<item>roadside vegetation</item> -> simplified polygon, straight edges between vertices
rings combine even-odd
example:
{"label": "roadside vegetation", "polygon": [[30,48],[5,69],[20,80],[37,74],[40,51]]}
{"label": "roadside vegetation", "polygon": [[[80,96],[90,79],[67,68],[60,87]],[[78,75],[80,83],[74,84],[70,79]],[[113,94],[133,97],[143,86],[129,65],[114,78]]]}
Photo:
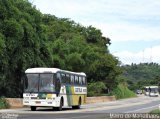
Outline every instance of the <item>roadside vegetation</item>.
{"label": "roadside vegetation", "polygon": [[93,83],[88,83],[88,88],[87,86],[88,91],[87,96],[91,97],[94,96],[102,96],[104,91],[108,88],[106,86],[103,82],[91,82]]}
{"label": "roadside vegetation", "polygon": [[127,79],[121,75],[122,76],[118,76],[116,80],[118,85],[110,91],[109,90],[107,94],[105,93],[107,89],[106,85],[102,82],[93,82],[88,84],[88,96],[115,96],[117,100],[118,99],[122,99],[127,98],[136,97],[136,94],[132,91],[128,89],[128,85],[126,81]]}
{"label": "roadside vegetation", "polygon": [[149,113],[152,114],[158,114],[160,117],[160,109],[155,109],[157,110],[153,110]]}
{"label": "roadside vegetation", "polygon": [[113,90],[112,94],[115,95],[116,99],[122,99],[127,98],[136,97],[136,95],[133,91],[129,90],[127,86],[124,84],[120,84]]}
{"label": "roadside vegetation", "polygon": [[0,96],[0,109],[10,108],[8,107],[10,107],[8,103],[5,99],[6,98],[1,98]]}
{"label": "roadside vegetation", "polygon": [[107,88],[103,82],[95,82],[93,83],[89,83],[88,86],[88,92],[87,96],[91,97],[96,96],[114,96],[117,98],[115,99],[120,99],[129,98],[136,97],[136,95],[133,91],[129,90],[126,84],[122,84],[122,83],[117,85],[117,87],[116,87],[110,92],[106,93],[106,90]]}

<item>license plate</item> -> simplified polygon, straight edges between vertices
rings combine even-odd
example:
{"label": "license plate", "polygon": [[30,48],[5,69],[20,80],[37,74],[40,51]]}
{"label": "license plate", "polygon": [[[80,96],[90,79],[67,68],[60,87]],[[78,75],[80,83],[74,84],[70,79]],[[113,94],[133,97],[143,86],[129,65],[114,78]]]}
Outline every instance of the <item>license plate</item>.
{"label": "license plate", "polygon": [[40,104],[41,102],[40,101],[36,101],[36,104]]}

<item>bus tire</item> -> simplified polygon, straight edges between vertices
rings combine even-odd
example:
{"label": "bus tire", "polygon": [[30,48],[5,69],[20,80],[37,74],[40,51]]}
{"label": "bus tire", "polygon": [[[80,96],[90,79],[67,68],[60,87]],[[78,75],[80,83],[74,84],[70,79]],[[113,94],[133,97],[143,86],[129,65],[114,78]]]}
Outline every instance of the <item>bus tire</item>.
{"label": "bus tire", "polygon": [[31,111],[36,111],[36,106],[31,106]]}
{"label": "bus tire", "polygon": [[63,98],[62,97],[60,101],[60,105],[61,106],[57,107],[57,111],[62,111],[63,102]]}
{"label": "bus tire", "polygon": [[74,106],[72,106],[72,109],[80,109],[81,105],[81,98],[80,96],[78,103],[78,105]]}

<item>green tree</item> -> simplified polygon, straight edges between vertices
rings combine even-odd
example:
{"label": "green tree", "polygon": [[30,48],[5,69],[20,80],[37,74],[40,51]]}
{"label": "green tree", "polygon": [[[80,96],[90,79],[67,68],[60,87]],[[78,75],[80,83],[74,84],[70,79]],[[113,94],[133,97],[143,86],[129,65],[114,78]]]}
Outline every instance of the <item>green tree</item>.
{"label": "green tree", "polygon": [[85,27],[71,20],[64,18],[57,18],[56,16],[47,14],[43,14],[39,11],[30,3],[26,0],[0,0],[0,64],[0,92],[2,92],[0,96],[4,95],[8,97],[20,97],[22,93],[22,87],[21,80],[24,76],[24,72],[27,68],[36,67],[54,67],[63,69],[68,70],[80,72],[85,72],[87,75],[88,82],[97,81],[103,82],[108,88],[113,89],[117,84],[117,77],[121,72],[119,65],[119,61],[110,53],[108,48],[110,44],[110,39],[103,36],[101,31],[91,26]]}

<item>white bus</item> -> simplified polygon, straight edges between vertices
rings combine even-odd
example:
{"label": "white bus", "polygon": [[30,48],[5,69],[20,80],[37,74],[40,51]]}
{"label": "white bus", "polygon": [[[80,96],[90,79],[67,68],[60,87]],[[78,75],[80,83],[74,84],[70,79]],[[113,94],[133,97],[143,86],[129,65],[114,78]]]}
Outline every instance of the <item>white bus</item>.
{"label": "white bus", "polygon": [[147,96],[149,96],[149,86],[145,86],[144,89],[144,94]]}
{"label": "white bus", "polygon": [[146,86],[145,89],[145,95],[150,96],[159,96],[158,86]]}
{"label": "white bus", "polygon": [[87,87],[86,74],[84,73],[79,73],[68,71],[63,70],[55,68],[30,68],[25,71],[26,77],[24,83],[23,103],[23,105],[30,106],[32,111],[35,111],[37,107],[52,107],[57,110],[61,111],[63,106],[68,106],[73,108],[76,109],[80,108],[80,106],[86,102],[87,91]]}

